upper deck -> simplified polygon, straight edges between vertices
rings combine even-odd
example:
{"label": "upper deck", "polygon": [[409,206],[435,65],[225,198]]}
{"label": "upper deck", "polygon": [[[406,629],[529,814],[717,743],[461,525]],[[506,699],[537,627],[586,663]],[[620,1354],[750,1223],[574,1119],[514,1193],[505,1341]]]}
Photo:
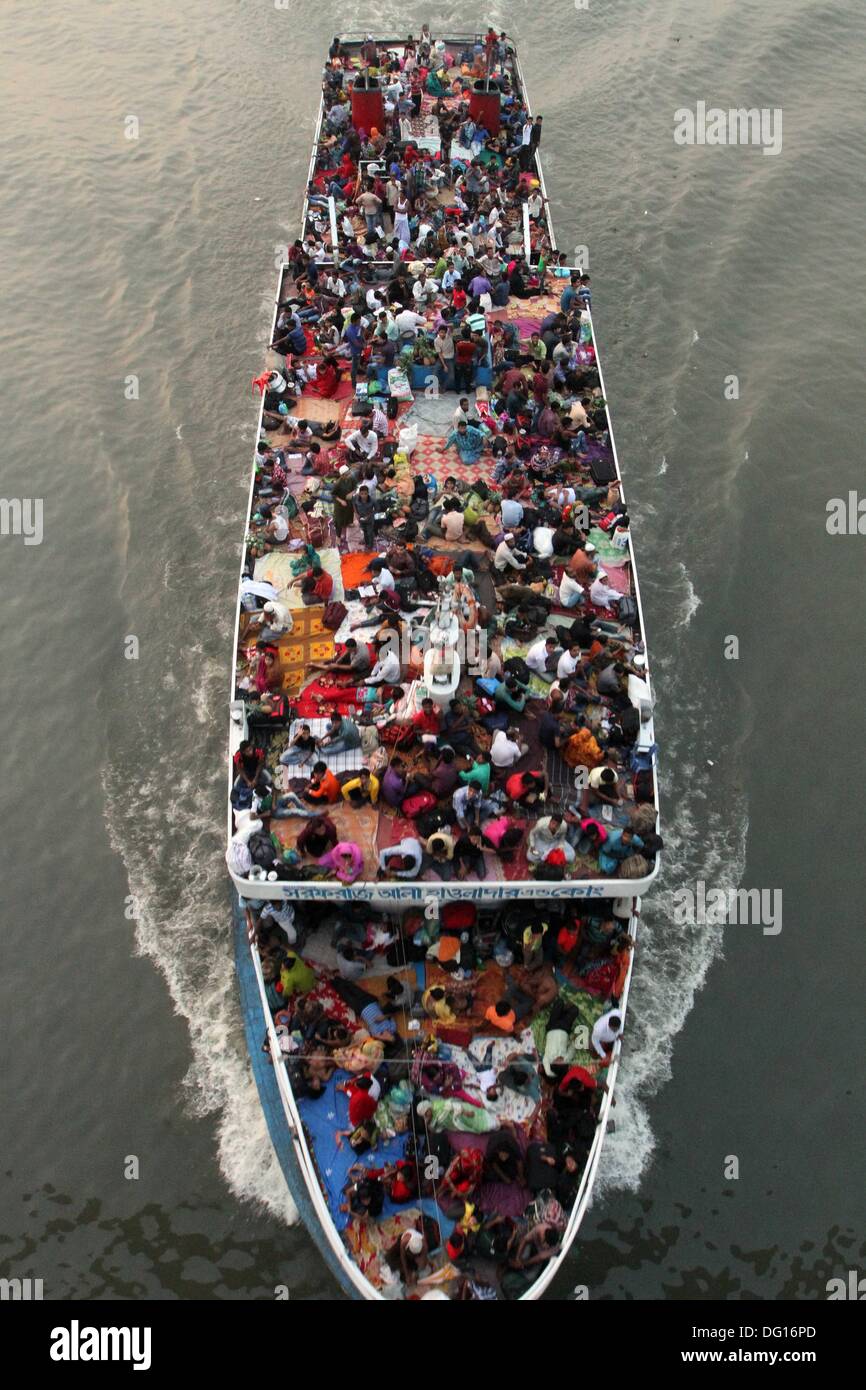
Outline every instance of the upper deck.
{"label": "upper deck", "polygon": [[[529,110],[514,50],[476,59],[473,34],[445,39],[446,71],[398,98],[384,62],[371,68],[362,61],[363,35],[349,35],[326,76],[299,240],[282,268],[261,394],[260,443],[253,475],[238,613],[231,752],[251,742],[234,794],[243,829],[229,808],[230,869],[245,897],[408,899],[638,896],[658,871],[657,798],[649,665],[629,526],[594,334],[588,287],[557,254],[537,154],[521,144]],[[552,713],[549,679],[522,663],[550,635],[552,667],[577,665]],[[248,860],[250,782],[259,779],[255,817],[275,848],[272,876]],[[312,768],[327,765],[329,803],[309,801]],[[455,795],[467,781],[479,782],[481,805],[467,813]],[[304,831],[314,811],[329,821],[313,854]],[[453,415],[461,397],[469,400],[469,442],[459,439]],[[327,739],[327,719],[335,710],[344,720],[335,749]],[[433,851],[428,802],[445,838],[438,858]],[[328,669],[352,641],[353,670]],[[373,405],[372,443],[358,439],[359,426]],[[467,324],[473,349],[464,365],[456,361]],[[334,631],[324,621],[335,602],[347,610]],[[495,672],[508,663],[518,681],[512,689]],[[444,497],[463,520],[441,522]],[[386,639],[400,668],[381,667]],[[378,136],[352,126],[382,118]],[[377,43],[401,58],[404,39]],[[521,773],[536,774],[527,791],[513,780]],[[384,556],[385,578],[369,567]],[[363,70],[363,93],[350,90]]]}

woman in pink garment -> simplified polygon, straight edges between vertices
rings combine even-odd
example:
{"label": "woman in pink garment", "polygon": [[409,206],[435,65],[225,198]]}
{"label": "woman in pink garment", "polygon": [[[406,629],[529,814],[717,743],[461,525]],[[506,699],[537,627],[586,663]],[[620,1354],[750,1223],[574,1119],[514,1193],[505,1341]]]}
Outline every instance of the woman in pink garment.
{"label": "woman in pink garment", "polygon": [[357,879],[363,869],[363,854],[358,844],[354,842],[341,841],[337,843],[330,851],[317,861],[320,867],[330,869],[339,881],[349,885]]}

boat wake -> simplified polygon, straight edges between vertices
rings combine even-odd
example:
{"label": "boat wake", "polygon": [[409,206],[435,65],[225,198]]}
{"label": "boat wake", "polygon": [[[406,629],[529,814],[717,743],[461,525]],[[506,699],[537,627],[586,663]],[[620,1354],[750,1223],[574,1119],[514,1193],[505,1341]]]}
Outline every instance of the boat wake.
{"label": "boat wake", "polygon": [[[225,782],[220,772],[202,787],[201,769],[222,766],[218,749],[209,755],[202,729],[220,729],[226,693],[225,661],[206,659],[200,646],[193,646],[181,657],[172,652],[173,669],[164,671],[160,684],[172,709],[172,719],[153,709],[154,728],[146,727],[151,712],[144,708],[134,731],[127,726],[123,762],[112,762],[104,772],[105,816],[111,843],[126,867],[135,916],[133,924],[136,954],[148,957],[164,977],[176,1012],[188,1026],[192,1058],[182,1084],[184,1109],[191,1118],[215,1117],[218,1167],[232,1193],[291,1225],[298,1217],[275,1153],[249,1062],[237,998],[229,903],[222,867]],[[194,763],[184,772],[184,756],[194,748]],[[144,783],[135,774],[135,766],[149,770]],[[158,733],[171,728],[170,744]]]}
{"label": "boat wake", "polygon": [[675,926],[672,913],[674,888],[700,880],[724,889],[737,887],[744,873],[748,827],[748,803],[738,784],[737,759],[733,748],[712,768],[701,754],[715,751],[707,745],[707,710],[712,704],[712,692],[677,679],[676,657],[654,663],[658,688],[665,690],[665,703],[676,712],[676,729],[659,720],[665,757],[661,765],[661,805],[673,813],[661,826],[665,844],[663,870],[649,897],[643,901],[640,934],[630,995],[628,1021],[616,1090],[615,1129],[606,1139],[594,1194],[599,1199],[618,1189],[637,1190],[655,1149],[648,1103],[670,1078],[673,1047],[712,965],[722,952],[723,925]]}

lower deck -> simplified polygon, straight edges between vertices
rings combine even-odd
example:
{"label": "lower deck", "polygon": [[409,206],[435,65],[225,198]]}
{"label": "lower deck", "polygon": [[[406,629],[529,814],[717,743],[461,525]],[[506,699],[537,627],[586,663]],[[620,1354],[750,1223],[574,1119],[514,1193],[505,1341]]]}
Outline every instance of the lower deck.
{"label": "lower deck", "polygon": [[[562,1249],[591,1155],[597,1150],[613,1049],[599,1033],[599,1021],[625,1007],[636,923],[613,912],[630,913],[631,902],[584,905],[516,905],[494,915],[469,903],[452,904],[440,917],[412,913],[387,917],[361,905],[278,907],[281,923],[249,902],[247,923],[261,956],[264,984],[279,1050],[277,1066],[286,1070],[329,1217],[348,1255],[375,1290],[390,1298],[416,1297],[437,1288],[453,1299],[521,1298]],[[425,1245],[415,1258],[399,1244],[406,1232],[422,1235]],[[375,1095],[363,1090],[375,1076]]]}

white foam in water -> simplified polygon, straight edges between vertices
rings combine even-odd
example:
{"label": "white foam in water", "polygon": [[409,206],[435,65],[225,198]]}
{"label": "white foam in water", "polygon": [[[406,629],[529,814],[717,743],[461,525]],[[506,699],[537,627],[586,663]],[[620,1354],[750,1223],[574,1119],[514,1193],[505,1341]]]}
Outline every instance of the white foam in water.
{"label": "white foam in water", "polygon": [[[150,958],[163,975],[177,1013],[187,1022],[193,1058],[184,1080],[182,1104],[195,1117],[217,1115],[217,1159],[224,1179],[236,1197],[255,1203],[288,1225],[299,1218],[272,1146],[248,1058],[235,977],[229,885],[223,867],[222,820],[225,790],[224,751],[204,740],[197,731],[204,724],[214,729],[225,708],[227,677],[225,664],[205,658],[200,645],[173,651],[170,675],[181,692],[180,717],[174,720],[177,707],[165,712],[159,726],[174,733],[171,744],[161,740],[159,756],[150,758],[152,732],[140,730],[145,749],[131,760],[148,771],[134,778],[134,796],[130,796],[130,775],[118,766],[108,768],[104,780],[106,821],[112,846],[123,860],[139,911],[135,924],[135,951]],[[188,748],[196,749],[192,766],[180,762]]]}
{"label": "white foam in water", "polygon": [[678,561],[686,591],[681,610],[682,614],[677,621],[676,626],[688,626],[701,603],[700,599],[688,574],[685,564]]}
{"label": "white foam in water", "polygon": [[[705,762],[696,760],[704,745],[705,708],[699,699],[681,709],[673,668],[662,683],[677,714],[678,738],[665,748],[660,791],[665,858],[659,884],[643,902],[635,969],[629,999],[626,1038],[616,1084],[615,1132],[606,1138],[594,1194],[605,1198],[618,1189],[637,1191],[656,1146],[647,1102],[670,1079],[672,1049],[711,966],[722,950],[723,925],[679,926],[672,921],[673,887],[701,879],[721,888],[737,887],[744,871],[748,818],[745,797],[726,792],[724,814],[712,810],[714,800],[708,795],[714,775]],[[678,750],[695,754],[696,762],[680,761]],[[673,778],[664,777],[664,763],[677,770]]]}

